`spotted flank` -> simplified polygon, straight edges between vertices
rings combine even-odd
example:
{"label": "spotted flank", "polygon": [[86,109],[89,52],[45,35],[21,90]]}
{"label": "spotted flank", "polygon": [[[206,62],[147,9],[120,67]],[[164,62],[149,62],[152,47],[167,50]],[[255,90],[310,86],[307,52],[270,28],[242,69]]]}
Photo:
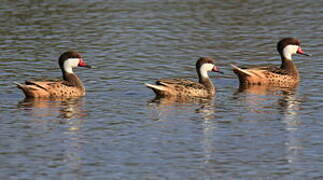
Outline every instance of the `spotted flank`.
{"label": "spotted flank", "polygon": [[209,97],[212,93],[206,88],[202,84],[195,82],[187,80],[181,79],[162,79],[157,81],[156,80],[156,85],[146,84],[145,85],[153,90],[157,95],[162,97],[171,96],[175,96],[184,97],[190,95],[188,96],[199,97]]}
{"label": "spotted flank", "polygon": [[30,81],[26,81],[25,84],[21,84],[17,83],[18,88],[22,89],[26,96],[27,97],[41,98],[42,97],[71,97],[84,96],[85,94],[85,90],[81,88],[68,85],[68,83],[63,81],[57,82],[42,82]]}
{"label": "spotted flank", "polygon": [[199,82],[195,82],[183,79],[163,79],[157,80],[155,85],[150,84],[146,83],[145,86],[153,90],[157,97],[192,97],[209,98],[215,96],[215,88],[208,75],[207,72],[212,71],[218,72],[218,68],[214,64],[214,60],[210,58],[206,57],[202,57],[198,59],[196,64],[196,68],[199,79]]}
{"label": "spotted flank", "polygon": [[238,76],[240,84],[257,85],[269,85],[283,87],[288,87],[295,86],[299,81],[299,73],[296,66],[292,60],[292,54],[300,54],[308,56],[310,55],[305,54],[301,48],[299,40],[294,38],[285,38],[278,42],[277,49],[281,56],[282,63],[281,67],[269,66],[262,67],[244,68],[233,65],[231,65],[234,73]]}
{"label": "spotted flank", "polygon": [[86,67],[90,68],[90,66],[85,63],[79,53],[74,51],[69,51],[62,54],[59,59],[59,64],[61,69],[63,73],[63,80],[59,81],[26,81],[25,84],[15,83],[24,93],[27,98],[47,98],[68,97],[72,97],[85,96],[86,92],[83,84],[76,74],[73,73],[72,68],[77,67]]}

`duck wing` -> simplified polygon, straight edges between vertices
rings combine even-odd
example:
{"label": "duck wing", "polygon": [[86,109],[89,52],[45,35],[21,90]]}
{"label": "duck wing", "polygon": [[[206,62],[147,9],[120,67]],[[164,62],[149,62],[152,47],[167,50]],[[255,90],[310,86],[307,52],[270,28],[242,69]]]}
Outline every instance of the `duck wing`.
{"label": "duck wing", "polygon": [[257,74],[266,72],[273,73],[279,75],[287,75],[288,73],[289,72],[285,70],[275,66],[264,66],[246,67],[239,67],[232,65],[231,65],[236,73],[240,73],[251,76]]}
{"label": "duck wing", "polygon": [[288,71],[275,66],[264,66],[260,67],[250,68],[250,70],[266,71],[272,73],[282,75],[287,75],[288,73]]}
{"label": "duck wing", "polygon": [[73,90],[75,89],[72,84],[66,81],[26,81],[25,84],[16,83],[18,88],[22,89],[26,97],[52,97],[52,96],[56,97],[71,96],[78,92],[77,90]]}
{"label": "duck wing", "polygon": [[21,89],[24,93],[26,97],[48,97],[50,96],[50,92],[48,90],[48,86],[45,82],[27,81],[26,80],[25,84],[15,83],[19,89]]}
{"label": "duck wing", "polygon": [[161,85],[169,87],[178,88],[178,87],[187,88],[200,89],[205,88],[202,84],[188,80],[182,79],[161,79],[157,81],[156,82],[157,85]]}
{"label": "duck wing", "polygon": [[42,89],[46,90],[50,88],[57,83],[59,82],[47,81],[25,81],[25,85],[34,86],[38,88],[42,88]]}

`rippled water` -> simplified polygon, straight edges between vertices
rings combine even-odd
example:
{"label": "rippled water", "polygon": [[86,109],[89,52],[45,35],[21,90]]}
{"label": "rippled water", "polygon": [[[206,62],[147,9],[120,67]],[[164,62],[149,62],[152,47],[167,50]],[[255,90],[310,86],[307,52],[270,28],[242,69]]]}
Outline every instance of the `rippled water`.
{"label": "rippled water", "polygon": [[[323,124],[322,71],[323,1],[312,0],[272,1],[249,0],[241,1],[182,1],[178,0],[166,1],[131,0],[117,1],[60,1],[52,2],[32,0],[28,1],[3,1],[0,6],[0,45],[1,49],[0,58],[0,179],[277,179],[323,179]],[[284,37],[298,37],[302,42],[303,50],[314,55],[312,57],[294,56],[295,61],[300,71],[302,80],[298,88],[291,91],[255,89],[239,91],[237,79],[230,69],[229,63],[249,65],[279,64],[280,60],[275,48],[277,41]],[[57,65],[57,58],[63,52],[72,49],[78,50],[83,54],[85,61],[97,68],[75,70],[86,86],[88,94],[83,98],[64,100],[25,100],[22,93],[13,83],[35,78],[59,78],[61,75]],[[167,101],[151,102],[154,97],[153,92],[142,85],[146,82],[150,82],[163,77],[196,78],[194,63],[199,56],[210,56],[217,59],[217,64],[226,74],[212,76],[217,88],[217,97],[209,101],[180,103]]]}

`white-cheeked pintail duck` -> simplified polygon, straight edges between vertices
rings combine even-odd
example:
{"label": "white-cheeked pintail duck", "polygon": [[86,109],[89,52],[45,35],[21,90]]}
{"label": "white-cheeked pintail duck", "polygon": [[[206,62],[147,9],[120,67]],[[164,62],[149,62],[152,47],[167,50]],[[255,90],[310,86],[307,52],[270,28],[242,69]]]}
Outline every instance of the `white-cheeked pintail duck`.
{"label": "white-cheeked pintail duck", "polygon": [[60,69],[62,70],[63,77],[63,81],[26,81],[25,84],[16,83],[18,88],[22,90],[27,98],[45,98],[68,97],[74,97],[85,96],[86,92],[82,82],[76,74],[74,74],[73,69],[75,67],[82,67],[91,68],[91,66],[86,64],[83,59],[79,52],[73,51],[67,51],[60,56],[58,61]]}
{"label": "white-cheeked pintail duck", "polygon": [[269,85],[283,87],[289,87],[297,85],[299,81],[299,73],[295,64],[292,59],[292,54],[299,54],[307,56],[311,56],[305,53],[301,48],[299,39],[293,38],[284,38],[278,42],[277,46],[277,50],[281,57],[282,63],[280,67],[270,66],[261,67],[247,68],[238,67],[234,65],[230,65],[233,67],[233,72],[239,77],[240,84],[257,85]]}
{"label": "white-cheeked pintail duck", "polygon": [[154,91],[157,97],[187,97],[208,98],[212,98],[215,94],[215,87],[209,77],[208,74],[209,71],[220,72],[217,66],[215,66],[213,59],[208,57],[202,57],[197,60],[196,65],[196,70],[199,78],[199,82],[195,82],[183,79],[161,79],[156,81],[156,85],[146,83],[145,85],[150,88]]}

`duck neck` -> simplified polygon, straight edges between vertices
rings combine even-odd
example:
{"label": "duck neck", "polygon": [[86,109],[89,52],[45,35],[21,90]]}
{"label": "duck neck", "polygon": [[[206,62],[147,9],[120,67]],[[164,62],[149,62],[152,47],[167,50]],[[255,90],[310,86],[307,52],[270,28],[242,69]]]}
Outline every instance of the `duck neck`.
{"label": "duck neck", "polygon": [[63,79],[69,83],[70,85],[80,89],[83,91],[85,90],[82,82],[77,75],[73,73],[63,72]]}
{"label": "duck neck", "polygon": [[281,68],[281,69],[286,70],[289,74],[296,75],[298,77],[299,74],[297,68],[295,64],[291,58],[289,59],[288,59],[283,56],[281,56],[282,61]]}
{"label": "duck neck", "polygon": [[199,83],[204,85],[208,92],[213,96],[215,93],[215,87],[209,77],[207,73],[207,72],[202,73],[199,71],[198,70]]}

